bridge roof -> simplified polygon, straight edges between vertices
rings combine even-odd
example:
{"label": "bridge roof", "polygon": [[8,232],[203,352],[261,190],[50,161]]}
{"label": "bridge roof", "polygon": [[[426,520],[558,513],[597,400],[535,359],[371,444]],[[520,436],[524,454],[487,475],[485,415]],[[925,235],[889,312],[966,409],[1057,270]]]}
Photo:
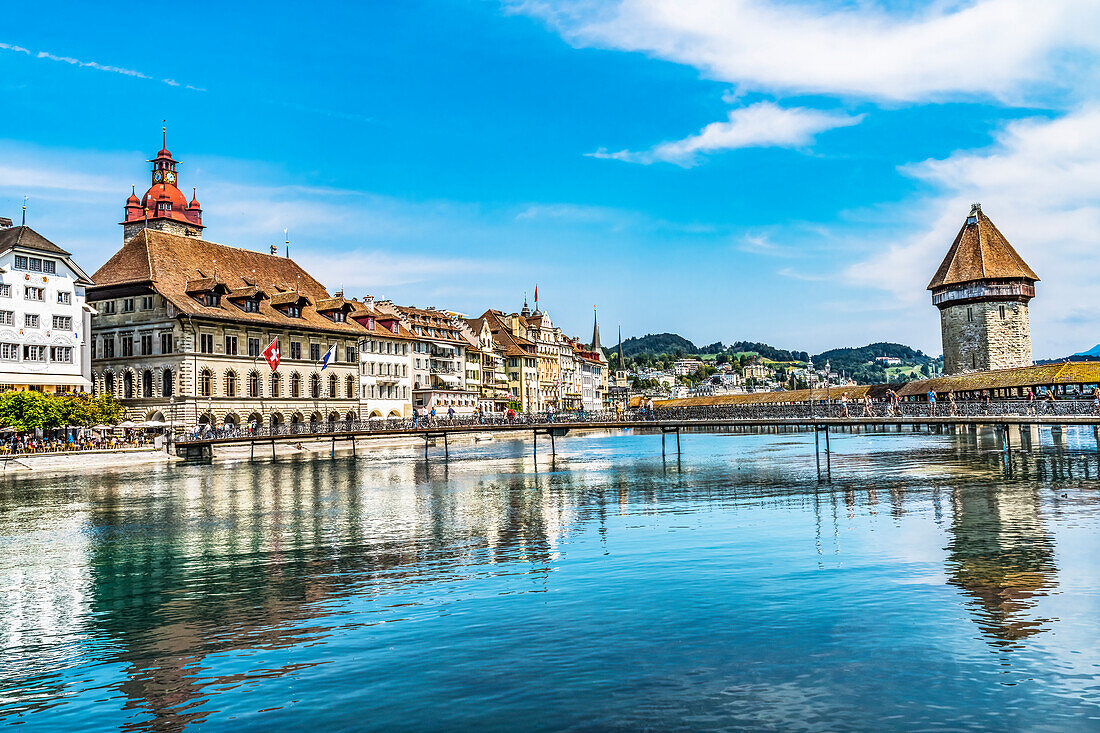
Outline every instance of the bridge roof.
{"label": "bridge roof", "polygon": [[862,385],[858,386],[832,387],[827,390],[823,387],[814,389],[767,392],[762,392],[693,397],[654,401],[654,407],[698,407],[755,404],[766,404],[823,401],[827,398],[836,401],[845,397],[850,401],[862,400],[865,395],[872,395],[872,391],[880,389],[878,385]]}
{"label": "bridge roof", "polygon": [[898,390],[899,396],[923,395],[932,390],[938,393],[973,391],[1060,384],[1100,384],[1100,362],[1060,362],[1056,363],[1006,369],[975,372],[940,377],[910,382]]}

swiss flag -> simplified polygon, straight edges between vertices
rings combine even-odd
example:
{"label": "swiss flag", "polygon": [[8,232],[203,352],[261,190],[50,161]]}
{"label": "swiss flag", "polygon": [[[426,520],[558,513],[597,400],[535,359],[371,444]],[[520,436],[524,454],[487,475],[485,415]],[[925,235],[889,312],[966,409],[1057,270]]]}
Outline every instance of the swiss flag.
{"label": "swiss flag", "polygon": [[276,337],[262,353],[267,362],[273,371],[276,370],[280,363],[280,350],[278,337],[277,339]]}

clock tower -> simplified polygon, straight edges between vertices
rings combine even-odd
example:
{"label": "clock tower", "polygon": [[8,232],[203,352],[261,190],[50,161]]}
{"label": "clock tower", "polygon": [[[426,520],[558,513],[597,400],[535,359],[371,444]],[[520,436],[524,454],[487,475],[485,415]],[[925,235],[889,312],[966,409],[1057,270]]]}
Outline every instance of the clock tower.
{"label": "clock tower", "polygon": [[[152,165],[151,186],[140,200],[136,197],[136,191],[132,192],[124,207],[124,242],[128,240],[142,229],[148,228],[184,236],[201,237],[203,228],[201,207],[195,195],[189,203],[178,187],[177,170],[178,163],[166,147],[166,139],[155,158],[149,161]],[[162,127],[162,135],[166,136],[166,130]]]}

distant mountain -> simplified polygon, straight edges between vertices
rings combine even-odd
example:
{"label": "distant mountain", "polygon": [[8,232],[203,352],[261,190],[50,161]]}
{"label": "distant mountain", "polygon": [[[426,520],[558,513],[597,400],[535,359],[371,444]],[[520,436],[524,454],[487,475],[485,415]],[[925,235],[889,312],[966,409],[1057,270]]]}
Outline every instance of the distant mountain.
{"label": "distant mountain", "polygon": [[1100,357],[1100,344],[1099,344],[1090,349],[1087,351],[1077,353],[1072,356],[1099,357]]}

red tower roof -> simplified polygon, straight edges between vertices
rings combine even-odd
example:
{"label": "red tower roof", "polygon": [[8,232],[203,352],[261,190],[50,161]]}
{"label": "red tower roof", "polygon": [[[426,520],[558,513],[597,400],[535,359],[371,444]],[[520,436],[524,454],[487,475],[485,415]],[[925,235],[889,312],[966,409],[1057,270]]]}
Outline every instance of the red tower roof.
{"label": "red tower roof", "polygon": [[154,160],[149,161],[152,165],[152,184],[139,201],[134,193],[126,202],[124,223],[143,219],[147,217],[150,221],[158,219],[173,219],[202,229],[201,209],[196,198],[189,204],[185,196],[178,188],[176,168],[178,164],[164,144]]}

